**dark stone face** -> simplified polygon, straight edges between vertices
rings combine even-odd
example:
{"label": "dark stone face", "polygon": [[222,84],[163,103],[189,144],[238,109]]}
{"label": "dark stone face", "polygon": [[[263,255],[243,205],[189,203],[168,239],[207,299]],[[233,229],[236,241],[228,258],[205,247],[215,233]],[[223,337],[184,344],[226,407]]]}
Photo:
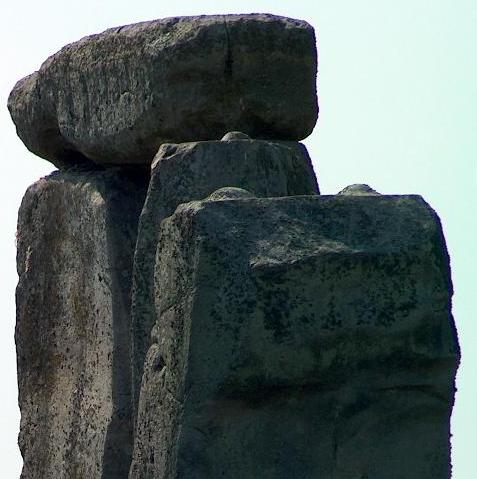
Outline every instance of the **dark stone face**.
{"label": "dark stone face", "polygon": [[319,194],[319,190],[309,155],[304,145],[294,142],[272,142],[240,138],[239,140],[199,142],[162,145],[153,163],[148,193],[139,223],[139,234],[134,257],[132,301],[132,324],[133,394],[135,405],[138,401],[145,357],[150,344],[150,334],[156,319],[153,286],[154,268],[159,230],[162,220],[173,213],[179,204],[205,198],[218,189],[213,199],[237,193],[238,188],[247,189],[249,195],[263,197]]}
{"label": "dark stone face", "polygon": [[[184,205],[162,223],[156,266],[156,308],[158,318],[153,337],[155,341],[146,358],[139,410],[135,451],[130,477],[250,478],[329,477],[344,479],[360,477],[399,478],[403,475],[401,463],[405,457],[406,476],[432,479],[449,477],[449,418],[453,400],[455,371],[459,354],[450,307],[450,285],[448,261],[439,224],[432,210],[419,197],[371,196],[304,197],[202,201]],[[161,357],[161,370],[153,369],[157,357]]]}
{"label": "dark stone face", "polygon": [[317,56],[313,28],[304,21],[262,14],[170,18],[121,27],[88,37],[65,47],[44,62],[39,71],[18,82],[9,97],[8,106],[19,136],[30,151],[62,167],[78,164],[121,165],[142,164],[149,165],[161,144],[203,140],[218,140],[228,132],[238,130],[254,138],[281,140],[300,140],[312,133],[318,114],[316,87]]}

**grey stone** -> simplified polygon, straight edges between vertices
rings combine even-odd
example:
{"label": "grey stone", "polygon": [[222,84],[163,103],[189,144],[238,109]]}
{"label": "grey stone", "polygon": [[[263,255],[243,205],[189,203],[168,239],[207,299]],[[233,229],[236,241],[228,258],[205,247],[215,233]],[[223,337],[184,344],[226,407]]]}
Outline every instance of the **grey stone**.
{"label": "grey stone", "polygon": [[27,190],[19,212],[17,265],[18,269],[16,342],[21,423],[19,443],[24,461],[22,479],[126,478],[129,470],[133,439],[129,355],[130,292],[132,261],[139,215],[146,191],[146,179],[121,170],[105,172],[81,172],[55,173],[38,181]]}
{"label": "grey stone", "polygon": [[205,199],[211,201],[228,200],[233,199],[256,198],[253,194],[246,190],[241,188],[231,187],[224,187],[215,191]]}
{"label": "grey stone", "polygon": [[188,478],[281,479],[297,478],[372,479],[448,479],[450,475],[449,423],[454,394],[454,378],[459,356],[456,334],[450,310],[452,290],[447,253],[438,217],[420,197],[414,196],[324,196],[196,201],[182,206],[162,223],[155,268],[157,321],[145,365],[130,479]]}
{"label": "grey stone", "polygon": [[250,140],[250,136],[244,133],[236,131],[232,131],[234,132],[229,132],[224,135],[221,140],[224,141],[239,140],[243,140],[245,139]]}
{"label": "grey stone", "polygon": [[317,118],[316,77],[317,62],[314,29],[304,21],[264,14],[248,14],[168,18],[110,29],[68,45],[45,61],[37,72],[19,81],[10,94],[8,106],[19,136],[30,151],[60,167],[72,164],[93,162],[101,165],[120,164],[149,164],[162,143],[220,139],[228,131],[239,130],[254,138],[300,140],[311,134]]}
{"label": "grey stone", "polygon": [[346,187],[337,194],[340,195],[349,195],[358,196],[377,195],[381,194],[373,189],[368,185],[364,184],[354,184]]}
{"label": "grey stone", "polygon": [[173,213],[177,206],[181,203],[205,198],[219,188],[224,187],[242,188],[259,197],[320,194],[311,162],[306,149],[302,144],[291,142],[270,142],[259,140],[239,140],[237,141],[217,141],[162,145],[153,163],[149,188],[140,220],[138,237],[134,260],[132,307],[132,328],[133,394],[137,405],[145,357],[150,344],[150,333],[155,321],[153,285],[153,275],[159,227],[162,220]]}

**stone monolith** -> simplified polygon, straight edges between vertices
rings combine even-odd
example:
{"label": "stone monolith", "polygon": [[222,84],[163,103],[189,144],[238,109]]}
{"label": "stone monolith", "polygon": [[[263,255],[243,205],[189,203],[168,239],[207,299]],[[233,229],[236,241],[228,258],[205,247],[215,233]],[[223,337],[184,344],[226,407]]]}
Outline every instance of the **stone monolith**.
{"label": "stone monolith", "polygon": [[161,224],[155,271],[157,321],[145,364],[130,479],[217,478],[251,479],[328,478],[444,479],[450,478],[449,425],[459,351],[450,307],[452,290],[447,253],[438,217],[420,197],[367,195],[309,196],[265,199],[219,193],[206,200],[182,205]]}
{"label": "stone monolith", "polygon": [[18,134],[29,150],[61,167],[79,163],[94,163],[104,165],[144,164],[149,166],[161,143],[220,139],[227,131],[240,130],[255,138],[279,140],[300,140],[312,133],[318,114],[316,91],[317,55],[313,28],[304,21],[265,14],[247,14],[168,18],[110,29],[66,46],[44,62],[38,71],[18,82],[9,97],[8,104]]}
{"label": "stone monolith", "polygon": [[105,172],[58,172],[40,180],[28,189],[21,205],[18,226],[18,272],[16,337],[21,425],[19,443],[24,461],[21,479],[126,478],[129,470],[133,438],[129,355],[131,270],[139,216],[146,191],[146,178],[132,171],[112,170]]}
{"label": "stone monolith", "polygon": [[150,345],[150,334],[156,318],[154,303],[153,280],[156,250],[160,225],[163,219],[172,214],[179,204],[206,197],[218,188],[229,186],[248,189],[256,196],[265,197],[320,194],[309,155],[304,145],[294,142],[274,142],[248,139],[241,132],[230,132],[220,141],[193,142],[182,144],[166,144],[161,147],[153,163],[148,191],[143,210],[140,217],[138,238],[134,258],[133,280],[131,352],[133,367],[133,393],[135,405],[138,400],[146,352]]}

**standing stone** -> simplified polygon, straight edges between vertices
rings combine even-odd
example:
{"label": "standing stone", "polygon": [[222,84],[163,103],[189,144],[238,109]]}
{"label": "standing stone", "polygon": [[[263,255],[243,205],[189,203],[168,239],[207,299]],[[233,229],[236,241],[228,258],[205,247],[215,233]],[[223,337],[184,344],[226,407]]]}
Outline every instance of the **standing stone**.
{"label": "standing stone", "polygon": [[145,365],[130,479],[211,479],[224,477],[238,479],[287,479],[291,478],[376,479],[448,479],[450,475],[449,423],[454,393],[454,380],[459,354],[455,330],[450,310],[452,290],[447,253],[438,218],[421,197],[362,195],[227,199],[207,200],[183,205],[162,222],[155,269],[157,321]]}
{"label": "standing stone", "polygon": [[146,180],[139,175],[119,170],[105,172],[58,172],[40,180],[28,189],[21,205],[18,226],[18,271],[16,336],[21,424],[19,443],[24,460],[22,479],[52,478],[57,479],[118,479],[127,478],[132,450],[132,423],[129,351],[130,292],[132,261],[139,215],[144,200]]}
{"label": "standing stone", "polygon": [[151,330],[156,319],[154,303],[153,280],[154,268],[159,229],[162,220],[173,213],[178,204],[204,198],[218,188],[229,186],[247,189],[258,197],[275,196],[308,195],[319,194],[318,186],[309,155],[304,145],[293,142],[273,142],[246,139],[241,133],[234,132],[221,141],[196,142],[181,144],[166,144],[161,147],[152,166],[151,178],[145,203],[140,219],[138,237],[134,260],[133,286],[132,327],[133,394],[135,405],[138,401],[144,362],[150,343]]}
{"label": "standing stone", "polygon": [[302,140],[312,132],[318,116],[316,89],[317,55],[313,28],[304,21],[265,14],[247,14],[168,18],[110,29],[66,46],[44,62],[38,71],[19,81],[10,94],[8,106],[18,134],[29,150],[61,167],[72,164],[93,162],[100,165],[150,164],[161,143],[220,139],[227,131],[240,130],[254,138],[281,140]]}

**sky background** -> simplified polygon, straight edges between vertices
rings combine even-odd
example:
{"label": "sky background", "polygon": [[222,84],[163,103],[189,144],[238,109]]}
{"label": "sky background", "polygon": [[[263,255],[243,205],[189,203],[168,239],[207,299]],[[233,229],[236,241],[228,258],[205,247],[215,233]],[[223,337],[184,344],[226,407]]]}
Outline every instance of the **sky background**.
{"label": "sky background", "polygon": [[312,135],[305,141],[312,157],[322,193],[333,194],[352,183],[367,183],[379,192],[389,194],[421,194],[440,215],[449,248],[455,293],[453,306],[463,357],[457,380],[458,393],[452,421],[454,479],[474,479],[477,418],[477,326],[470,301],[477,295],[475,242],[477,234],[476,196],[477,110],[477,2],[473,0],[358,0],[208,1],[159,1],[85,0],[78,2],[24,0],[2,3],[0,98],[0,147],[2,151],[0,162],[0,253],[2,272],[0,276],[0,298],[3,313],[0,325],[0,371],[3,388],[0,415],[0,449],[2,456],[2,478],[18,478],[21,467],[21,457],[16,443],[19,424],[14,337],[15,313],[14,294],[17,278],[15,267],[15,235],[17,210],[26,187],[55,168],[49,163],[29,153],[17,137],[6,107],[8,94],[17,80],[37,69],[45,59],[66,44],[110,27],[168,16],[199,14],[267,12],[308,20],[317,30],[319,58],[318,90],[320,105],[320,118]]}

